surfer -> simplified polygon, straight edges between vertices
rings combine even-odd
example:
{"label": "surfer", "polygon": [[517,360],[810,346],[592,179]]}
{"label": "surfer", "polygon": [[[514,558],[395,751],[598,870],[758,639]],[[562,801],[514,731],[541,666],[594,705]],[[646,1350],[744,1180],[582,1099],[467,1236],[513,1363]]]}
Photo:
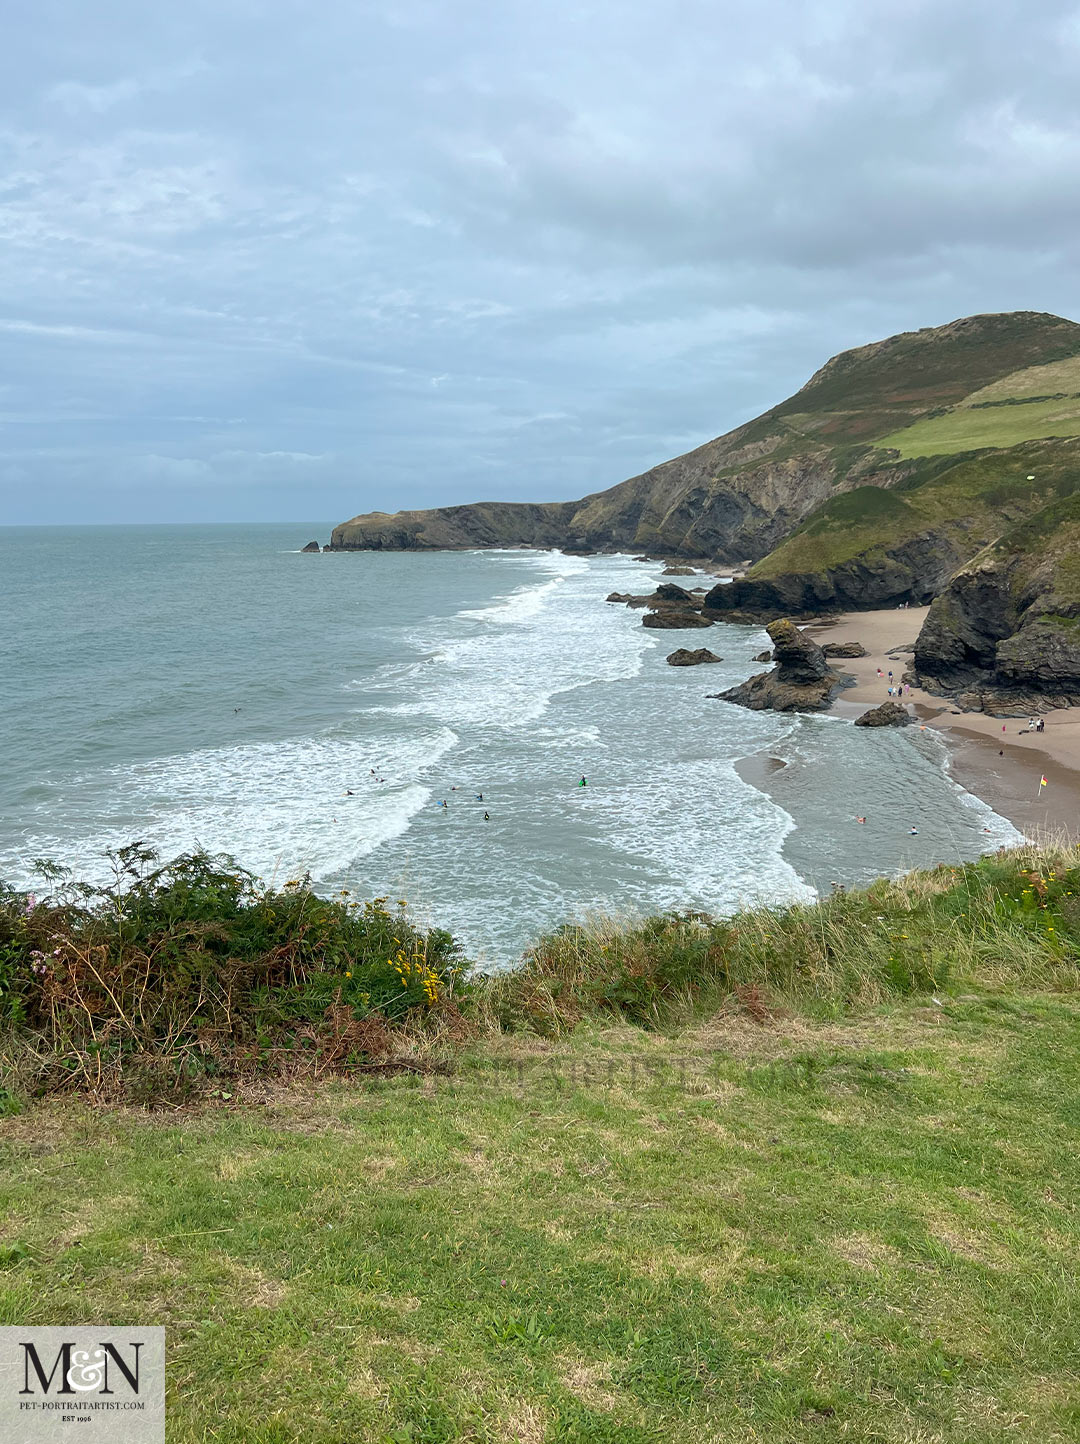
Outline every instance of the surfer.
{"label": "surfer", "polygon": [[484,820],[490,820],[490,816],[488,812],[486,811],[485,810],[484,816]]}
{"label": "surfer", "polygon": [[586,777],[582,774],[579,785],[583,788],[587,786],[587,781]]}

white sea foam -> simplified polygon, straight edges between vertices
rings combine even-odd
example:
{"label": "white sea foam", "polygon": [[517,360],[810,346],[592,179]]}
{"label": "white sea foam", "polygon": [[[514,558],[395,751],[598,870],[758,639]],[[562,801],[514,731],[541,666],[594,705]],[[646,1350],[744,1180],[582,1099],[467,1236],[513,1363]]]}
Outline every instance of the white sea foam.
{"label": "white sea foam", "polygon": [[[643,653],[656,645],[640,628],[627,627],[625,618],[604,607],[599,590],[602,565],[593,572],[582,558],[546,557],[547,570],[558,569],[559,575],[517,589],[484,608],[465,609],[436,623],[433,632],[413,633],[407,640],[426,660],[382,668],[367,685],[368,690],[405,694],[400,700],[384,704],[386,712],[403,717],[429,716],[459,728],[485,727],[520,730],[542,718],[555,697],[580,687],[632,678],[641,670]],[[511,553],[516,562],[523,562],[522,553]]]}
{"label": "white sea foam", "polygon": [[[139,837],[167,857],[197,847],[234,854],[245,865],[268,876],[308,869],[317,877],[334,873],[402,834],[433,795],[423,776],[457,743],[457,734],[444,726],[404,738],[377,740],[330,733],[311,738],[209,749],[99,770],[71,780],[69,798],[87,820],[94,818],[93,835],[74,842],[44,828],[23,842],[9,869],[30,856],[62,856],[84,876],[99,877],[108,874],[101,853]],[[370,776],[372,766],[385,783]]]}

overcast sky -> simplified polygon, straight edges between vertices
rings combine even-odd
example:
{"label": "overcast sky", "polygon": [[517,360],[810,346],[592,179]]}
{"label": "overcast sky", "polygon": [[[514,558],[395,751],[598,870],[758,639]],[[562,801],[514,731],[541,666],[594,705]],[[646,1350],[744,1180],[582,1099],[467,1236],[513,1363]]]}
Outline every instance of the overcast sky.
{"label": "overcast sky", "polygon": [[6,7],[0,70],[0,522],[344,519],[361,511],[486,498],[572,498],[609,485],[727,430],[795,390],[827,356],[852,345],[973,312],[1034,308],[1080,318],[1080,6],[1048,0],[739,0],[183,0],[41,0]]}

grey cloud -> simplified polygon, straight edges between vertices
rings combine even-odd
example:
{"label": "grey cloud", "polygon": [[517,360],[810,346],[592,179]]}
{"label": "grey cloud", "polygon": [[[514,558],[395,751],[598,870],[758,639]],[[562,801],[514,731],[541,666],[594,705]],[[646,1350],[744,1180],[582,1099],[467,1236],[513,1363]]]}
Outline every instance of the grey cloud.
{"label": "grey cloud", "polygon": [[969,312],[1027,307],[1077,313],[1080,11],[1056,0],[1023,12],[1009,1],[771,0],[754,8],[711,0],[557,0],[544,8],[518,0],[381,0],[329,9],[287,0],[191,0],[183,7],[44,0],[9,18],[0,71],[0,521],[294,517],[330,523],[356,511],[488,496],[569,496],[600,488],[732,426],[788,393],[836,349]]}

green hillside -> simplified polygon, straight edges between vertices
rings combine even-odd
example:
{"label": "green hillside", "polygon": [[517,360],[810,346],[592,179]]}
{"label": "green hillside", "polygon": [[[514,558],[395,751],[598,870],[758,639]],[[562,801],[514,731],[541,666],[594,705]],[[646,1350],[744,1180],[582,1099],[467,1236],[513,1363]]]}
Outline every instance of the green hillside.
{"label": "green hillside", "polygon": [[1026,518],[1073,494],[1080,476],[1080,328],[1057,317],[1022,314],[971,318],[931,332],[911,333],[834,359],[772,417],[788,430],[787,450],[832,439],[834,489],[740,580],[709,595],[710,608],[770,613],[884,606],[931,600],[967,561]]}
{"label": "green hillside", "polygon": [[1060,496],[1070,496],[1080,485],[1080,442],[1066,440],[1029,442],[1009,448],[944,459],[938,456],[889,489],[862,487],[829,500],[788,539],[747,573],[750,578],[771,578],[785,573],[828,571],[875,548],[886,550],[930,530],[944,531],[973,553],[1002,533],[1016,519],[1041,509]]}

